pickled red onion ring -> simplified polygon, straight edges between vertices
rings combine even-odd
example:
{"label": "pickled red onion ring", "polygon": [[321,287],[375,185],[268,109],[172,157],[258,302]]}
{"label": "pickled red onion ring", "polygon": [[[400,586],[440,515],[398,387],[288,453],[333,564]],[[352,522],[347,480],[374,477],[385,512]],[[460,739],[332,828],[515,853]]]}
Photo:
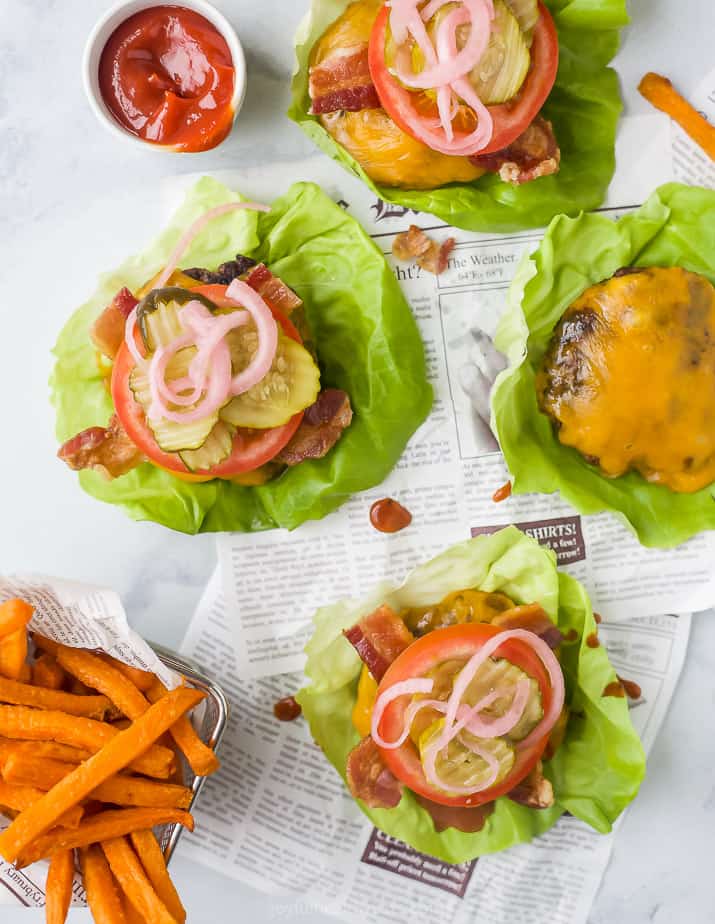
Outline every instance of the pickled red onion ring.
{"label": "pickled red onion ring", "polygon": [[448,84],[440,87],[437,92],[437,102],[440,119],[441,124],[444,130],[446,138],[450,143],[453,141],[454,133],[452,123],[454,116],[452,102],[453,104],[452,89]]}
{"label": "pickled red onion ring", "polygon": [[245,369],[233,377],[231,384],[231,395],[236,396],[246,391],[264,378],[270,368],[276,353],[278,341],[278,325],[268,305],[260,295],[243,281],[235,278],[226,291],[227,296],[239,302],[250,314],[256,326],[258,335],[258,349]]}
{"label": "pickled red onion ring", "polygon": [[[386,748],[393,748],[400,745],[387,741],[379,734],[379,726],[387,706],[396,699],[404,695],[427,694],[431,692],[433,687],[433,680],[429,678],[416,678],[395,683],[377,697],[373,710],[371,722],[371,736],[378,746]],[[409,724],[407,724],[399,740],[399,744],[403,743],[409,732]]]}
{"label": "pickled red onion ring", "polygon": [[[479,786],[457,786],[448,783],[441,778],[437,772],[436,765],[437,755],[447,746],[440,743],[443,737],[444,731],[437,739],[429,744],[425,749],[422,756],[422,763],[426,779],[429,783],[437,788],[454,795],[471,795],[489,788],[495,782],[499,768],[499,762],[494,756],[474,742],[463,740],[464,745],[471,751],[484,759],[489,766],[490,776]],[[475,705],[474,709],[479,711],[487,707],[496,697],[492,692]],[[455,733],[450,735],[447,744],[459,733]]]}
{"label": "pickled red onion ring", "polygon": [[535,634],[523,629],[514,629],[500,632],[487,641],[466,663],[456,676],[450,696],[446,701],[429,699],[413,701],[405,711],[403,728],[399,737],[391,742],[386,741],[378,730],[386,708],[392,701],[404,695],[426,694],[432,692],[433,682],[430,678],[417,678],[399,682],[383,691],[375,702],[371,724],[371,734],[378,746],[391,749],[401,746],[407,738],[416,713],[427,706],[445,714],[444,725],[439,735],[424,749],[422,760],[425,776],[432,785],[455,795],[465,795],[478,792],[492,785],[498,773],[498,761],[473,742],[463,739],[464,744],[488,763],[490,768],[489,780],[477,789],[470,787],[455,787],[441,780],[436,770],[436,758],[463,729],[478,737],[498,737],[506,734],[514,728],[522,716],[530,695],[530,679],[524,678],[517,682],[510,706],[503,715],[487,721],[481,718],[480,713],[505,693],[502,687],[492,690],[473,707],[469,707],[461,701],[479,668],[506,641],[516,638],[530,646],[541,660],[549,676],[551,687],[551,696],[549,706],[536,726],[516,747],[520,749],[528,748],[534,741],[542,739],[551,731],[563,708],[565,693],[563,674],[559,662],[547,644]]}
{"label": "pickled red onion ring", "polygon": [[[422,119],[416,137],[438,152],[455,156],[474,155],[488,145],[493,133],[493,118],[466,76],[480,61],[488,46],[494,14],[493,0],[459,0],[461,5],[450,11],[438,25],[434,45],[424,24],[451,0],[430,0],[419,10],[419,0],[391,0],[390,27],[397,46],[393,71],[405,87],[417,90],[436,89],[439,119]],[[456,137],[452,123],[458,109],[456,97],[460,97],[473,109],[477,119],[477,127],[470,133]],[[425,58],[425,67],[417,73],[411,68],[411,53],[408,43],[410,34]],[[456,34],[458,26],[470,24],[470,31],[466,44],[461,50],[457,48]]]}
{"label": "pickled red onion ring", "polygon": [[563,676],[559,662],[547,644],[538,636],[528,630],[520,629],[514,629],[501,632],[490,639],[472,656],[457,676],[448,703],[448,707],[445,717],[445,731],[454,725],[461,699],[482,663],[496,651],[502,644],[510,639],[520,639],[530,646],[540,658],[549,675],[552,696],[549,708],[529,735],[519,743],[519,748],[528,747],[533,741],[546,735],[554,725],[563,707],[565,696],[565,688]]}
{"label": "pickled red onion ring", "polygon": [[146,358],[139,350],[136,344],[135,333],[138,305],[137,303],[125,320],[124,338],[128,349],[137,366],[142,367],[145,365]]}
{"label": "pickled red onion ring", "polygon": [[[517,682],[509,709],[502,716],[486,721],[479,716],[480,710],[477,706],[470,708],[468,717],[459,720],[456,724],[465,727],[471,733],[478,737],[496,737],[507,734],[513,729],[522,716],[530,695],[530,680],[523,678]],[[501,691],[497,691],[497,698],[501,695]]]}
{"label": "pickled red onion ring", "polygon": [[[451,83],[469,73],[481,59],[488,45],[491,31],[491,22],[494,17],[493,0],[460,0],[463,6],[450,12],[440,24],[437,30],[436,64],[428,65],[417,73],[402,66],[402,59],[396,59],[396,74],[405,86],[415,89],[433,89]],[[460,24],[471,22],[470,34],[464,47],[460,50],[447,48],[444,41],[440,50],[440,34],[445,35],[451,27],[457,16]],[[413,36],[423,50],[422,43],[413,32]],[[428,33],[424,29],[424,33],[429,41]],[[422,26],[419,33],[422,37]]]}
{"label": "pickled red onion ring", "polygon": [[270,211],[270,206],[252,202],[229,202],[210,209],[193,222],[181,237],[169,257],[167,263],[153,287],[157,289],[164,287],[182,256],[193,240],[212,219],[233,211],[244,209],[266,212]]}
{"label": "pickled red onion ring", "polygon": [[[180,312],[180,318],[187,332],[168,345],[157,349],[152,358],[149,370],[149,379],[152,402],[149,416],[162,418],[179,423],[187,423],[202,419],[222,406],[231,397],[231,356],[225,337],[229,331],[247,322],[247,314],[241,310],[221,315],[212,315],[198,300],[190,303]],[[188,397],[193,397],[194,401],[204,392],[204,398],[193,408],[186,411],[172,411],[164,399],[168,388],[165,378],[166,368],[169,360],[178,350],[196,344],[197,353],[189,368],[189,374],[182,382],[182,386],[187,381],[195,388],[191,396],[181,396],[179,402],[170,394],[168,400],[179,405],[186,403]]]}

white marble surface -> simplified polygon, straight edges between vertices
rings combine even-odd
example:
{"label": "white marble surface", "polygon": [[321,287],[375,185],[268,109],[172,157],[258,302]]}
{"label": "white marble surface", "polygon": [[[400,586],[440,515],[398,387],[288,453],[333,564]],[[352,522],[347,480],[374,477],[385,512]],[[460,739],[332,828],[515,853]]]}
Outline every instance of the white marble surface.
{"label": "white marble surface", "polygon": [[[110,267],[149,240],[163,219],[158,183],[165,175],[251,165],[306,156],[313,150],[300,131],[282,115],[287,106],[292,34],[303,12],[304,0],[223,0],[217,3],[239,30],[249,61],[248,97],[233,134],[219,150],[195,156],[168,155],[121,145],[97,124],[84,100],[80,78],[80,56],[86,34],[109,0],[0,0],[0,318],[0,385],[2,397],[0,448],[0,566],[5,572],[34,570],[104,583],[121,591],[133,622],[147,637],[177,646],[216,558],[211,537],[187,538],[148,524],[134,524],[119,511],[86,497],[54,456],[55,449],[46,383],[50,368],[49,351],[66,316],[91,290],[97,270]],[[711,614],[695,621],[689,659],[669,716],[650,759],[648,777],[618,836],[614,855],[589,924],[704,924],[715,920],[715,877],[711,868],[715,836],[715,740],[712,716],[715,701],[715,621]],[[638,79],[648,68],[667,72],[687,94],[711,67],[714,20],[711,0],[631,0],[632,21],[617,61],[628,112],[645,112],[647,107],[634,91]],[[205,869],[192,868],[178,857],[173,868],[193,921],[328,921],[287,899],[269,899]],[[1,924],[19,924],[42,919],[38,912],[2,908]],[[71,920],[88,920],[80,911]]]}

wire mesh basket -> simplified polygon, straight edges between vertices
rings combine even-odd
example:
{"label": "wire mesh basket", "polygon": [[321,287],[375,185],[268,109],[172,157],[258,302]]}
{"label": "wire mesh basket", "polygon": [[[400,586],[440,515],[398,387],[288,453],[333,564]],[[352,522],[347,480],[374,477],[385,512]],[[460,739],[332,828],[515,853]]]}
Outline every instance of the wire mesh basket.
{"label": "wire mesh basket", "polygon": [[[153,649],[164,664],[184,677],[189,685],[205,693],[207,697],[192,717],[193,724],[202,741],[214,750],[218,748],[225,729],[229,714],[229,704],[223,690],[202,672],[194,662],[155,643],[151,643]],[[179,823],[162,826],[157,833],[167,864],[171,858],[183,831],[183,827]],[[195,776],[188,764],[181,755],[183,783],[193,791],[189,811],[194,808],[206,778]]]}

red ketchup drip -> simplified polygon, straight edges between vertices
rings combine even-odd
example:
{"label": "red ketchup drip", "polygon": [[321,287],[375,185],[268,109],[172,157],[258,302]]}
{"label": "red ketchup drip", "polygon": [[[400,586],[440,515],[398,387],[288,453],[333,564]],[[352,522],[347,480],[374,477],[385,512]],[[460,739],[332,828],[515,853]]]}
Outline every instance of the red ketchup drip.
{"label": "red ketchup drip", "polygon": [[602,623],[602,617],[596,612],[593,613],[594,621],[598,624]]}
{"label": "red ketchup drip", "polygon": [[587,646],[591,648],[595,648],[599,647],[600,643],[597,633],[593,632],[587,637],[586,642]]}
{"label": "red ketchup drip", "polygon": [[384,498],[375,502],[370,509],[370,521],[373,527],[383,533],[395,533],[407,527],[412,522],[412,514],[398,502],[390,498]]}
{"label": "red ketchup drip", "polygon": [[220,32],[200,14],[179,6],[154,6],[134,14],[118,26],[105,45],[99,63],[99,84],[102,98],[118,122],[131,133],[150,143],[172,146],[181,151],[203,151],[214,147],[224,139],[230,130],[233,119],[232,99],[234,91],[235,73],[230,49]]}
{"label": "red ketchup drip", "polygon": [[577,640],[579,636],[578,631],[572,628],[565,634],[563,640],[567,642],[573,642]]}
{"label": "red ketchup drip", "polygon": [[630,699],[640,699],[642,692],[640,685],[634,681],[631,681],[621,677],[618,674],[618,679]]}
{"label": "red ketchup drip", "polygon": [[301,715],[302,711],[300,704],[295,700],[294,696],[290,695],[283,698],[275,703],[273,709],[275,717],[281,721],[291,721],[295,720]]}
{"label": "red ketchup drip", "polygon": [[512,485],[510,481],[508,481],[493,493],[492,497],[493,503],[498,503],[503,501],[510,497],[512,492]]}
{"label": "red ketchup drip", "polygon": [[606,697],[611,696],[621,698],[625,697],[625,691],[623,686],[619,680],[611,682],[604,688],[602,696]]}

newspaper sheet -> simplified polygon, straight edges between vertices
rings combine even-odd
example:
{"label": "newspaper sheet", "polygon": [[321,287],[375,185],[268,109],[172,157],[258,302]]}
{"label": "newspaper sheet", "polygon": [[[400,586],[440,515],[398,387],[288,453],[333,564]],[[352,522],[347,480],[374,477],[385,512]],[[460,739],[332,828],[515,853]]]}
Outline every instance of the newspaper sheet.
{"label": "newspaper sheet", "polygon": [[[220,537],[219,552],[227,604],[235,615],[237,658],[243,676],[255,678],[303,668],[302,648],[310,631],[310,617],[317,607],[343,596],[360,596],[380,579],[402,578],[411,567],[457,541],[513,523],[556,551],[559,565],[586,584],[596,609],[609,621],[704,609],[715,601],[715,532],[702,533],[674,550],[644,549],[626,527],[611,515],[582,516],[556,495],[518,495],[496,504],[491,497],[509,476],[490,426],[489,391],[504,361],[492,342],[504,306],[506,291],[521,260],[538,245],[543,232],[535,230],[503,235],[472,233],[449,227],[433,218],[376,200],[344,172],[320,162],[316,179],[365,226],[392,266],[420,326],[436,400],[430,416],[413,437],[395,470],[382,485],[355,497],[322,522],[305,524],[296,532],[275,531],[251,535],[233,534]],[[669,121],[664,115],[624,118],[619,134],[616,175],[602,214],[614,219],[636,207],[656,186],[673,178]],[[414,222],[438,240],[451,236],[456,242],[446,271],[437,277],[392,257],[393,237]],[[369,506],[382,496],[394,497],[413,513],[412,526],[392,536],[379,535],[369,524]],[[249,193],[259,194],[270,185],[274,190],[297,175],[297,165],[285,165],[257,175],[223,177]],[[634,156],[642,138],[648,139],[646,158]],[[291,607],[279,605],[289,594]]]}
{"label": "newspaper sheet", "polygon": [[[248,681],[240,668],[232,625],[234,614],[226,605],[218,570],[209,584],[181,649],[222,684],[232,701],[233,713],[222,746],[223,773],[207,781],[197,813],[197,833],[183,838],[178,848],[185,856],[272,895],[270,918],[302,916],[311,921],[318,912],[365,924],[442,921],[453,924],[584,924],[612,850],[613,835],[601,836],[573,817],[563,817],[547,835],[501,854],[458,865],[448,864],[417,852],[372,827],[347,792],[339,776],[313,743],[305,720],[284,724],[273,719],[272,706],[280,698],[295,691],[302,681],[299,674],[287,673]],[[632,704],[632,717],[648,752],[669,704],[684,660],[690,627],[689,614],[602,623],[598,633],[619,673],[638,681],[643,695]]]}
{"label": "newspaper sheet", "polygon": [[[182,679],[162,663],[146,642],[130,628],[120,598],[116,592],[103,588],[55,578],[34,575],[26,576],[0,577],[0,603],[13,598],[23,599],[36,608],[30,623],[31,630],[60,643],[73,647],[100,649],[125,663],[157,674],[165,685],[175,688]],[[39,862],[18,870],[0,858],[0,905],[18,905],[28,907],[45,907],[45,885],[48,866],[46,862]],[[86,898],[81,879],[77,872],[73,888],[72,906],[86,906]],[[0,814],[0,831],[5,829],[10,821]]]}

